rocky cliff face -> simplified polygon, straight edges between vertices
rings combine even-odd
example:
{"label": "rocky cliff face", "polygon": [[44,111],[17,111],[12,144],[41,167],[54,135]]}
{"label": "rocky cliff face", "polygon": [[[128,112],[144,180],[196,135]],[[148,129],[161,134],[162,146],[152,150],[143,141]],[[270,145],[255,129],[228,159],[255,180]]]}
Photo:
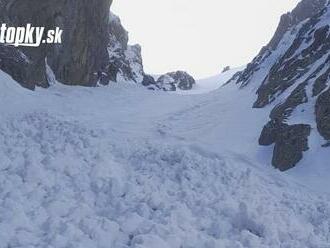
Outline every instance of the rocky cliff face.
{"label": "rocky cliff face", "polygon": [[[54,79],[59,82],[69,85],[78,85],[87,86],[106,85],[112,82],[129,81],[144,85],[151,89],[162,89],[155,80],[144,72],[140,45],[128,46],[128,33],[123,27],[119,18],[109,11],[112,0],[100,0],[94,1],[82,0],[78,1],[70,0],[60,0],[56,1],[50,0],[1,0],[0,5],[0,22],[14,27],[25,26],[29,23],[36,27],[42,26],[49,30],[59,26],[63,31],[62,44],[41,45],[37,48],[18,48],[0,45],[0,69],[7,73],[23,86],[33,90],[35,86],[48,87]],[[187,75],[176,83],[183,87],[191,85],[191,77]]]}
{"label": "rocky cliff face", "polygon": [[308,138],[312,130],[317,129],[326,144],[330,140],[329,88],[330,66],[330,8],[325,0],[304,0],[290,13],[283,16],[275,35],[269,44],[261,50],[260,54],[250,63],[244,71],[238,73],[231,79],[231,83],[237,83],[241,88],[250,87],[257,88],[257,98],[254,104],[254,108],[263,108],[269,105],[273,106],[270,116],[270,120],[265,126],[259,141],[260,145],[268,145],[275,144],[273,156],[273,165],[281,170],[286,170],[295,166],[302,158],[303,152],[309,150]]}
{"label": "rocky cliff face", "polygon": [[148,75],[144,72],[142,56],[141,55],[141,47],[137,45],[132,46],[128,45],[128,33],[123,27],[119,18],[111,12],[110,15],[110,23],[109,27],[110,41],[108,45],[108,51],[110,59],[109,64],[104,68],[100,82],[103,86],[110,82],[123,81],[132,81],[147,87],[148,89],[156,90],[175,91],[179,89],[184,90],[188,90],[192,88],[195,83],[194,78],[187,73],[182,71],[170,72],[160,76],[157,81],[152,76]]}
{"label": "rocky cliff face", "polygon": [[[75,85],[92,86],[96,81],[95,73],[108,63],[107,45],[109,41],[108,31],[109,15],[111,0],[102,0],[94,1],[82,0],[78,1],[70,0],[60,0],[56,1],[48,0],[2,0],[0,7],[0,21],[10,26],[25,26],[28,22],[37,27],[42,25],[48,29],[52,29],[57,26],[63,29],[63,40],[62,44],[56,45],[42,45],[37,48],[22,48],[18,49],[1,47],[2,58],[8,62],[3,62],[0,68],[10,74],[25,87],[32,88],[36,85],[40,86],[47,87],[50,83],[47,77],[46,70],[46,63],[51,67],[58,81],[70,85]],[[16,65],[14,67],[9,65],[8,57],[15,57],[14,61],[10,59],[10,64]]]}
{"label": "rocky cliff face", "polygon": [[[137,45],[132,46],[128,45],[128,39],[129,41],[128,33],[122,25],[120,20],[117,16],[110,12],[109,24],[108,29],[109,37],[109,41],[107,47],[109,57],[109,61],[107,65],[102,68],[102,75],[100,79],[100,84],[105,85],[109,84],[110,82],[125,81],[132,81],[138,83],[147,82],[152,79],[144,73],[143,62],[141,52],[141,47]],[[153,83],[154,81],[149,82]]]}

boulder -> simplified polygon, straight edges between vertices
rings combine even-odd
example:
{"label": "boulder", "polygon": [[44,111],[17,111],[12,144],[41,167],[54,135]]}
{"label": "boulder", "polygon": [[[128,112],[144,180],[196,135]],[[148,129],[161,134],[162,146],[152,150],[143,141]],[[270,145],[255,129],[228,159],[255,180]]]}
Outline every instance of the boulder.
{"label": "boulder", "polygon": [[295,167],[298,162],[303,158],[303,153],[309,149],[308,144],[308,137],[311,131],[311,127],[309,125],[300,124],[288,126],[281,131],[277,136],[274,149],[272,162],[273,166],[281,171],[285,171]]}
{"label": "boulder", "polygon": [[271,145],[277,141],[278,139],[279,134],[283,132],[288,126],[287,124],[283,124],[283,123],[272,120],[273,121],[269,121],[264,127],[261,133],[259,140],[259,145],[263,146],[267,146]]}
{"label": "boulder", "polygon": [[303,152],[309,150],[308,143],[308,137],[311,131],[311,127],[308,125],[300,124],[294,125],[290,125],[278,122],[272,120],[264,127],[259,140],[259,145],[267,146],[275,144],[273,154],[272,165],[282,171],[285,171],[294,167],[303,157]]}
{"label": "boulder", "polygon": [[145,86],[156,85],[156,81],[155,81],[154,77],[153,77],[149,75],[144,75],[143,82],[142,80],[142,85]]}
{"label": "boulder", "polygon": [[230,70],[232,68],[229,66],[227,66],[223,68],[222,73],[224,73]]}
{"label": "boulder", "polygon": [[159,77],[156,83],[160,88],[166,91],[175,91],[179,89],[182,90],[191,90],[193,86],[196,82],[194,78],[186,72],[182,71],[178,71],[174,72],[171,72],[166,74]]}

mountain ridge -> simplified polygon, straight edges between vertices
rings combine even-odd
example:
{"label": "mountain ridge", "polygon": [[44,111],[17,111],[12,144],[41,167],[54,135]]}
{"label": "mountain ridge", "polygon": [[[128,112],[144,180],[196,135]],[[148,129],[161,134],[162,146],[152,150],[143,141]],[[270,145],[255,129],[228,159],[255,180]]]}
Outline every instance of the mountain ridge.
{"label": "mountain ridge", "polygon": [[[328,1],[316,1],[304,0],[292,12],[283,16],[276,33],[271,41],[248,66],[245,70],[235,75],[228,83],[237,83],[242,90],[252,84],[256,89],[257,98],[253,105],[254,108],[264,108],[271,105],[272,109],[269,115],[270,121],[264,126],[259,139],[259,145],[270,145],[275,143],[272,166],[284,171],[296,166],[303,159],[303,153],[309,150],[308,141],[311,131],[317,129],[327,143],[329,124],[328,109],[326,105],[327,91],[330,73],[330,62],[329,5]],[[312,106],[314,105],[316,116],[296,122],[291,120],[299,107],[302,113],[314,111]],[[294,21],[290,25],[282,20],[289,19]],[[311,124],[310,118],[314,119]]]}

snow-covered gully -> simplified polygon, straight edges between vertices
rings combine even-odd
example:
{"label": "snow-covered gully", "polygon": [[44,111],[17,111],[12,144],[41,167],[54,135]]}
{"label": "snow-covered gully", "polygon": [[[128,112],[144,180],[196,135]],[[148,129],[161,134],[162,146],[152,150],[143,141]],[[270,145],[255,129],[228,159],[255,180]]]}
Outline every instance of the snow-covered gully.
{"label": "snow-covered gully", "polygon": [[[304,186],[297,176],[278,173],[259,155],[256,140],[267,111],[257,111],[250,109],[250,91],[240,92],[228,86],[208,93],[212,87],[186,96],[150,91],[134,85],[121,84],[98,88],[84,88],[55,85],[49,89],[30,92],[19,87],[6,75],[2,72],[0,87],[0,247],[49,248],[113,248],[223,248],[268,247],[299,248],[304,247],[325,248],[330,247],[330,203],[328,195]],[[203,82],[209,87],[225,79],[223,75]],[[232,92],[242,100],[236,105]],[[253,119],[241,115],[247,112]]]}

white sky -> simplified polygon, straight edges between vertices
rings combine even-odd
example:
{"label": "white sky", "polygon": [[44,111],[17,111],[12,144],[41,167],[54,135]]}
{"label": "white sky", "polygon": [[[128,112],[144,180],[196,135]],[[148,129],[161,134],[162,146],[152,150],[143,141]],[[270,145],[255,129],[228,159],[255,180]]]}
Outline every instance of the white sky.
{"label": "white sky", "polygon": [[250,62],[263,46],[267,44],[276,30],[281,14],[293,9],[300,0],[114,0],[112,11],[120,17],[124,26],[129,32],[131,44],[138,43],[142,46],[142,51],[146,73],[159,74],[176,70],[186,70],[194,76],[200,78],[217,74],[227,65],[233,66],[240,66]]}

